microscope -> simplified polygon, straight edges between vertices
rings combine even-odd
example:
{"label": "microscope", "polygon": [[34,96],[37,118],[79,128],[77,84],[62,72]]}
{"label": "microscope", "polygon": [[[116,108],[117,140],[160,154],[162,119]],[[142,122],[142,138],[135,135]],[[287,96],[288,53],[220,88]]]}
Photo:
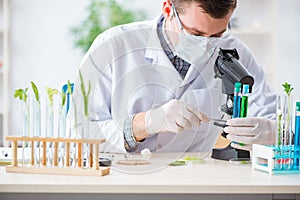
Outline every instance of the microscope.
{"label": "microscope", "polygon": [[[227,115],[232,116],[233,112],[234,87],[236,82],[249,85],[249,93],[253,92],[252,91],[252,87],[254,83],[254,79],[249,73],[246,69],[239,61],[239,57],[238,53],[236,49],[220,49],[219,54],[216,60],[214,68],[215,75],[214,77],[215,79],[220,78],[222,81],[222,93],[227,95],[226,102],[225,104],[221,106],[221,111]],[[251,154],[247,151],[236,149],[230,146],[230,143],[227,147],[223,148],[213,149],[212,154],[212,158],[224,160],[227,160],[241,158],[249,158]],[[226,138],[227,134],[224,131],[221,135]]]}

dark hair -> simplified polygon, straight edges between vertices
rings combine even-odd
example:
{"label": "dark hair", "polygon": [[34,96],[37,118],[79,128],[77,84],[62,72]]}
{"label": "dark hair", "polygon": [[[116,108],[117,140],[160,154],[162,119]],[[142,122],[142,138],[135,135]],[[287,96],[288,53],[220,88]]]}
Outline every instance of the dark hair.
{"label": "dark hair", "polygon": [[220,19],[224,17],[231,11],[235,9],[236,7],[237,0],[171,0],[174,4],[178,13],[184,13],[186,10],[187,5],[188,5],[191,3],[195,3],[202,7],[204,11],[212,17],[218,19]]}

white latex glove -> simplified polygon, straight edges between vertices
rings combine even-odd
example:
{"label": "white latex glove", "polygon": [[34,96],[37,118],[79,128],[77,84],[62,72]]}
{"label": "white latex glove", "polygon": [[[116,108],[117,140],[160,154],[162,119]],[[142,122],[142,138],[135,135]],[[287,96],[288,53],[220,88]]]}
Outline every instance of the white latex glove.
{"label": "white latex glove", "polygon": [[176,133],[180,133],[185,129],[189,129],[193,126],[200,126],[201,121],[208,122],[208,117],[194,108],[190,106],[179,100],[173,99],[160,107],[152,110],[147,111],[145,117],[145,124],[146,132],[151,135],[161,132],[167,132],[167,131]]}
{"label": "white latex glove", "polygon": [[269,145],[275,143],[276,121],[265,118],[235,118],[227,121],[228,126],[224,128],[224,133],[228,133],[227,138],[232,141],[231,146],[235,148],[250,151],[252,148],[252,144],[262,144]]}

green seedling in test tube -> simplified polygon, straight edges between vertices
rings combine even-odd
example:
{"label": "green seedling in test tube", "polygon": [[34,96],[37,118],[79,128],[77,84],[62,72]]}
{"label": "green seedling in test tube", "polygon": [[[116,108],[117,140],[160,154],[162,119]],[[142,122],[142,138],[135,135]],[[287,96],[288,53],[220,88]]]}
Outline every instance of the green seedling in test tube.
{"label": "green seedling in test tube", "polygon": [[40,137],[41,135],[41,119],[40,98],[39,92],[37,87],[35,83],[31,81],[32,90],[33,90],[36,102],[35,104],[35,102],[31,105],[33,106],[32,111],[34,121],[33,128],[33,136],[37,136]]}
{"label": "green seedling in test tube", "polygon": [[65,92],[61,92],[60,94],[61,98],[61,104],[63,108],[66,102],[66,93]]}
{"label": "green seedling in test tube", "polygon": [[282,85],[284,88],[284,92],[286,93],[287,97],[287,113],[288,111],[287,116],[287,125],[286,130],[289,130],[290,125],[291,111],[291,92],[292,92],[294,88],[291,87],[291,84],[290,84],[286,82],[283,84]]}
{"label": "green seedling in test tube", "polygon": [[[291,128],[291,121],[292,111],[291,109],[292,105],[291,92],[295,89],[290,86],[292,85],[286,82],[285,83],[281,85],[284,87],[284,92],[286,93],[287,99],[285,103],[284,110],[283,114],[287,116],[283,117],[285,122],[284,123],[283,137],[283,145],[287,146],[292,144],[292,140],[293,134]],[[290,169],[292,166],[292,160],[290,159],[286,159],[282,162],[284,163],[283,168]],[[284,155],[289,157],[291,156],[291,152],[289,151],[284,151]]]}
{"label": "green seedling in test tube", "polygon": [[40,98],[38,89],[34,82],[31,81],[31,85],[36,99],[36,100],[40,105]]}
{"label": "green seedling in test tube", "polygon": [[86,90],[83,78],[81,71],[79,71],[80,78],[81,84],[80,83],[81,91],[83,96],[84,102],[84,112],[85,118],[88,118],[89,114],[88,107],[88,100],[91,90],[91,84],[89,79],[89,83],[87,92]]}
{"label": "green seedling in test tube", "polygon": [[[282,114],[283,116],[282,111],[281,109],[277,111],[277,119],[278,117],[277,122],[278,122],[277,127],[277,136],[278,134],[277,141],[277,146],[279,147],[281,145],[281,141],[282,127],[281,129],[282,125],[281,123],[282,121]],[[281,103],[279,98],[278,104],[279,103]]]}
{"label": "green seedling in test tube", "polygon": [[[31,81],[32,90],[33,90],[35,98],[36,101],[33,101],[31,105],[32,105],[32,113],[33,119],[32,128],[32,132],[34,137],[41,137],[41,114],[40,101],[40,97],[38,89],[35,83]],[[34,150],[36,155],[35,158],[35,165],[39,166],[41,160],[40,159],[41,152],[40,149],[40,142],[34,142],[35,149]]]}
{"label": "green seedling in test tube", "polygon": [[[91,91],[91,84],[89,79],[88,84],[88,89],[86,90],[83,77],[81,72],[79,69],[80,81],[80,85],[83,98],[84,102],[84,120],[82,124],[82,137],[85,138],[89,138],[89,132],[90,134],[89,127],[89,121],[88,123],[89,117],[88,103],[90,93]],[[81,166],[88,167],[90,163],[91,162],[93,161],[89,160],[89,152],[86,150],[89,149],[89,144],[84,144],[83,149],[84,149],[83,153],[83,157],[85,161]]]}
{"label": "green seedling in test tube", "polygon": [[53,99],[54,95],[60,94],[58,93],[60,92],[56,89],[54,89],[47,87],[46,90],[48,96],[49,104],[50,107],[53,112]]}
{"label": "green seedling in test tube", "polygon": [[56,89],[51,88],[47,87],[46,88],[46,92],[48,96],[48,104],[47,109],[48,107],[47,116],[47,134],[46,132],[47,137],[53,137],[53,116],[53,109],[54,101],[53,99],[54,95],[60,94],[58,93],[60,92]]}
{"label": "green seedling in test tube", "polygon": [[59,92],[60,97],[61,99],[59,111],[59,137],[63,137],[63,139],[66,135],[66,122],[67,108],[65,107],[67,98],[67,94],[66,92],[68,91],[64,91],[62,88],[62,92]]}
{"label": "green seedling in test tube", "polygon": [[28,94],[27,96],[28,88],[24,88],[26,89],[19,89],[15,90],[14,96],[15,98],[19,98],[19,99],[27,104],[27,102]]}
{"label": "green seedling in test tube", "polygon": [[[294,88],[291,87],[291,84],[290,84],[286,82],[285,83],[281,85],[284,87],[284,92],[286,93],[288,100],[287,98],[288,104],[288,118],[290,118],[291,112],[291,106],[289,102],[290,102],[291,98],[291,92],[292,92]],[[290,119],[287,120],[290,121]]]}
{"label": "green seedling in test tube", "polygon": [[19,89],[15,90],[14,97],[15,98],[19,98],[19,100],[23,101],[26,107],[26,111],[25,111],[27,114],[26,118],[24,118],[24,122],[23,126],[24,124],[23,131],[23,136],[28,136],[28,137],[30,136],[29,125],[29,111],[28,96],[27,91],[28,93],[28,88],[24,88],[26,89]]}
{"label": "green seedling in test tube", "polygon": [[[29,122],[29,111],[28,98],[27,91],[28,93],[28,88],[24,88],[26,89],[19,89],[15,90],[14,97],[15,98],[19,98],[23,103],[24,101],[25,109],[24,111],[22,107],[23,127],[22,136],[25,136],[30,137]],[[24,142],[22,142],[22,165],[25,166],[25,147],[29,146],[27,141]]]}
{"label": "green seedling in test tube", "polygon": [[76,104],[75,103],[73,94],[72,89],[72,87],[70,82],[69,79],[67,85],[67,89],[66,93],[70,95],[71,95],[71,97],[73,102],[74,110],[74,123],[73,128],[77,128],[78,127],[77,112]]}

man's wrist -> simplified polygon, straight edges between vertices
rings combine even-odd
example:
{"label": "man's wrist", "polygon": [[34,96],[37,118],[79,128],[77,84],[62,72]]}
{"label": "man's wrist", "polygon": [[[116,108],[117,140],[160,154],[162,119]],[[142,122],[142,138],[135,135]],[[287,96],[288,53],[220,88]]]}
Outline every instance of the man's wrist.
{"label": "man's wrist", "polygon": [[132,126],[132,120],[134,116],[135,115],[131,116],[130,116],[125,119],[123,127],[124,141],[124,143],[126,150],[131,151],[136,148],[137,144],[135,139],[133,135]]}
{"label": "man's wrist", "polygon": [[140,142],[145,139],[148,135],[145,129],[145,116],[146,112],[142,112],[133,116],[132,125],[133,134],[136,141]]}
{"label": "man's wrist", "polygon": [[[142,134],[139,133],[142,132],[138,127],[140,126],[140,122],[138,121],[136,122],[135,129],[140,131],[137,136],[134,134],[133,127],[134,127],[133,123],[134,123],[133,121],[136,115],[131,115],[133,116],[129,116],[125,119],[123,127],[124,140],[124,144],[127,151],[134,151],[136,148],[138,144],[142,143],[145,139]],[[140,117],[142,118],[142,114],[141,116],[136,119],[140,120]]]}

